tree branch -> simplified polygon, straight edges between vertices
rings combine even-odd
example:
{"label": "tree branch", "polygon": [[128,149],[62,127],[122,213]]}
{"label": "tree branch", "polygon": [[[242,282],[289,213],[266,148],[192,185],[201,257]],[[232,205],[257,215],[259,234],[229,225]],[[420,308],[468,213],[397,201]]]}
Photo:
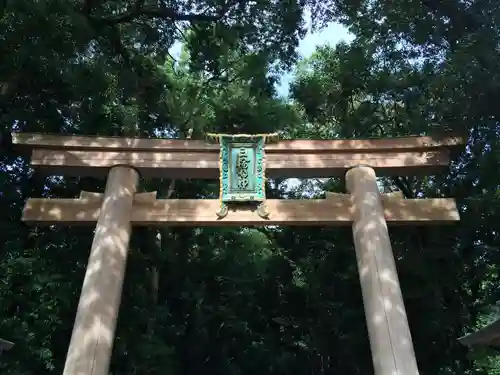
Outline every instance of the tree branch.
{"label": "tree branch", "polygon": [[169,19],[173,21],[205,22],[211,22],[220,20],[220,16],[209,15],[205,14],[179,13],[172,8],[162,8],[151,6],[143,6],[144,0],[138,0],[135,4],[126,11],[116,15],[101,18],[97,19],[106,23],[112,25],[134,21],[136,19],[143,16],[150,18],[156,18]]}
{"label": "tree branch", "polygon": [[406,199],[407,198],[414,198],[414,194],[406,179],[404,177],[398,176],[394,178],[393,179],[394,183],[402,192]]}
{"label": "tree branch", "polygon": [[82,11],[84,15],[88,17],[91,13],[93,8],[94,8],[102,2],[101,0],[84,0],[82,4]]}

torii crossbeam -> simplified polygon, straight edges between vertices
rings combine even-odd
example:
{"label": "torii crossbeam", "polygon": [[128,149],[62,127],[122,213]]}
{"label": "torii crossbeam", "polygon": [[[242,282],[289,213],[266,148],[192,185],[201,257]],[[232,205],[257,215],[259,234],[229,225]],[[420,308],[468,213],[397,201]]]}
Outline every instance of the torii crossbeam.
{"label": "torii crossbeam", "polygon": [[[408,175],[437,173],[448,167],[453,152],[463,147],[464,140],[459,137],[419,137],[361,140],[301,140],[281,141],[265,144],[260,135],[220,135],[220,145],[197,141],[27,134],[12,134],[13,143],[19,150],[29,152],[32,166],[50,175],[108,176],[105,193],[82,192],[76,199],[27,199],[23,215],[23,221],[33,224],[97,225],[64,370],[64,375],[108,375],[109,366],[132,226],[198,226],[207,225],[230,226],[295,225],[352,225],[369,336],[376,375],[419,375],[387,228],[387,224],[409,225],[454,223],[460,219],[454,199],[403,199],[400,193],[380,194],[375,175]],[[345,175],[348,194],[327,194],[326,199],[306,200],[266,200],[261,187],[265,180],[264,174],[270,177],[329,177]],[[156,193],[136,193],[139,175],[143,177],[190,178],[221,178],[221,198],[217,200],[169,200],[156,199]],[[259,202],[259,206],[246,205],[248,197]]]}

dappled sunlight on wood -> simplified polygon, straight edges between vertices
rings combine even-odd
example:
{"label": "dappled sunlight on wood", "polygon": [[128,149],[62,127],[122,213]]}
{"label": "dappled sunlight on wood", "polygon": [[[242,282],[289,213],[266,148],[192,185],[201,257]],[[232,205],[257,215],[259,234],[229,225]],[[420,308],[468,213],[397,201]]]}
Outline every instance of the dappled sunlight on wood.
{"label": "dappled sunlight on wood", "polygon": [[[138,169],[143,177],[186,178],[198,178],[205,179],[218,178],[219,146],[207,142],[190,140],[150,139],[103,137],[62,136],[13,133],[13,143],[21,149],[32,149],[31,163],[43,173],[76,176],[81,175],[102,176],[110,168],[116,165],[128,165]],[[446,137],[439,139],[428,137],[408,137],[404,138],[357,140],[305,140],[279,141],[265,146],[268,177],[275,178],[298,177],[323,177],[342,176],[348,168],[363,164],[371,165],[379,175],[402,175],[418,173],[431,173],[446,168],[450,161],[449,153],[451,148],[459,147],[464,141],[459,137]]]}
{"label": "dappled sunlight on wood", "polygon": [[[27,147],[71,149],[99,149],[108,148],[118,150],[134,150],[134,151],[151,149],[160,150],[181,151],[194,150],[198,151],[219,150],[219,146],[210,142],[194,140],[131,138],[122,137],[69,135],[64,136],[52,134],[24,133],[12,133],[12,139],[14,144]],[[408,137],[395,137],[388,139],[345,139],[323,140],[284,140],[266,145],[266,152],[272,153],[276,151],[287,150],[293,150],[298,152],[309,151],[335,152],[348,150],[371,149],[381,150],[406,149],[423,149],[439,147],[449,148],[463,145],[464,141],[463,137],[455,136],[432,137],[428,136],[412,136]]]}
{"label": "dappled sunlight on wood", "polygon": [[123,137],[74,135],[64,136],[52,134],[24,133],[12,133],[12,140],[13,144],[29,148],[36,146],[38,148],[51,148],[73,150],[83,149],[92,150],[100,150],[105,149],[135,151],[154,149],[157,150],[182,151],[192,150],[201,151],[213,150],[218,151],[218,146],[204,141],[190,140],[167,139],[129,138]]}
{"label": "dappled sunlight on wood", "polygon": [[83,194],[84,198],[80,199],[87,204],[98,208],[102,203],[89,259],[79,302],[73,331],[63,374],[68,375],[107,375],[114,338],[116,323],[120,302],[131,230],[130,215],[133,205],[135,190],[138,180],[138,173],[132,168],[120,166],[112,169],[109,176],[104,195],[104,199],[91,194]]}
{"label": "dappled sunlight on wood", "polygon": [[[131,219],[132,225],[143,226],[181,226],[185,225],[210,226],[275,225],[351,225],[353,218],[353,205],[349,195],[339,195],[325,199],[297,200],[266,200],[270,215],[267,220],[258,216],[255,205],[231,205],[228,215],[223,219],[218,219],[215,213],[219,208],[220,203],[219,199],[204,200],[192,199],[170,200],[156,199],[148,193],[135,195]],[[46,199],[32,198],[27,201],[22,217],[25,222],[42,225],[48,225],[59,222],[78,225],[85,225],[96,222],[100,211],[100,200],[99,196],[76,199]],[[454,199],[420,199],[412,200],[391,198],[383,200],[384,212],[388,224],[395,225],[415,224],[424,225],[434,225],[438,223],[453,223],[459,221],[459,216]]]}
{"label": "dappled sunlight on wood", "polygon": [[351,194],[354,208],[353,217],[353,234],[366,317],[374,365],[376,374],[415,375],[419,374],[403,300],[389,237],[383,206],[391,202],[399,202],[399,199],[382,199],[378,189],[375,172],[372,168],[362,166],[351,169],[346,175],[346,185]]}

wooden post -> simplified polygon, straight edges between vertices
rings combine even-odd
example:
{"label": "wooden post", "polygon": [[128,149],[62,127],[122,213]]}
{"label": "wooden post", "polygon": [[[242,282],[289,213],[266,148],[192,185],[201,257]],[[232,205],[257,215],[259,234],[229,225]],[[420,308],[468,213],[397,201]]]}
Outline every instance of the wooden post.
{"label": "wooden post", "polygon": [[353,225],[353,233],[367,324],[375,373],[375,375],[419,375],[409,327],[391,246],[380,193],[377,185],[375,172],[371,167],[359,166],[348,171],[346,175],[346,186],[352,197],[354,210]]}
{"label": "wooden post", "polygon": [[108,371],[113,344],[117,318],[120,302],[131,230],[131,213],[134,196],[139,177],[138,173],[135,169],[125,166],[116,166],[110,170],[102,204],[84,280],[71,339],[64,369],[63,375],[108,375]]}
{"label": "wooden post", "polygon": [[11,349],[14,345],[15,344],[11,342],[0,338],[0,355],[4,352],[5,352]]}

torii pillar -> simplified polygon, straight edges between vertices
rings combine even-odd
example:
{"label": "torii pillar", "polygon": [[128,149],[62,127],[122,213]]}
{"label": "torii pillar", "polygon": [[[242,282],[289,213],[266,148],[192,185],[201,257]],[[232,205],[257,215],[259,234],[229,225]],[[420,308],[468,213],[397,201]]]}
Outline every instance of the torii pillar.
{"label": "torii pillar", "polygon": [[75,322],[64,368],[63,375],[108,375],[110,361],[115,334],[116,323],[120,304],[131,230],[131,215],[134,198],[139,178],[138,172],[134,168],[119,165],[112,168],[109,173],[108,178],[92,245],[77,311]]}
{"label": "torii pillar", "polygon": [[365,166],[358,166],[349,170],[346,174],[346,188],[351,193],[353,208],[353,234],[369,337],[374,367],[375,375],[419,375],[411,336],[392,250],[380,194],[377,184],[375,171],[371,167]]}

